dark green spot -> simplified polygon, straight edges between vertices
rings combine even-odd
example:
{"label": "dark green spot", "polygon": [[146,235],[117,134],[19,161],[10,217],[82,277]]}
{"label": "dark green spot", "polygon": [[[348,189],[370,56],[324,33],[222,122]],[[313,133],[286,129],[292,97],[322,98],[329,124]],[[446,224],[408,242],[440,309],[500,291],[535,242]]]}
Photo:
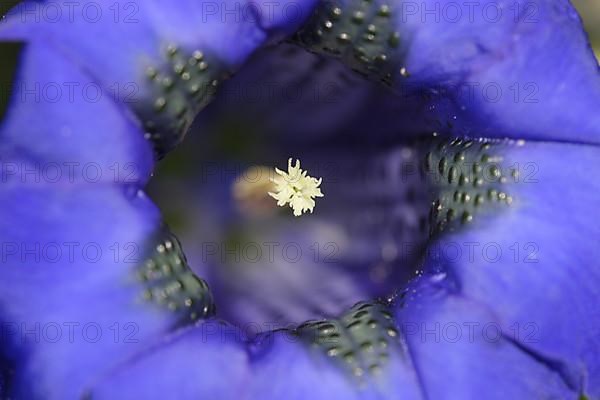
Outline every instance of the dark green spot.
{"label": "dark green spot", "polygon": [[[0,121],[2,121],[7,111],[13,92],[13,85],[20,56],[23,49],[23,43],[15,42],[4,42],[0,44],[0,52],[2,55],[2,62],[0,65]],[[3,8],[8,5],[4,4],[0,6],[3,14],[8,10]]]}

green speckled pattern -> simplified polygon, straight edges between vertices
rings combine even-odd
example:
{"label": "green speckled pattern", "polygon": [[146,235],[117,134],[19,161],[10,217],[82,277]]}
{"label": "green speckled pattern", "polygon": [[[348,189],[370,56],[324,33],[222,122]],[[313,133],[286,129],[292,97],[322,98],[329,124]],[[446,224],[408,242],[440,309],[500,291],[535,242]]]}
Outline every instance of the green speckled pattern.
{"label": "green speckled pattern", "polygon": [[406,75],[406,69],[400,68],[396,71],[393,66],[398,64],[396,59],[401,55],[401,40],[400,35],[394,28],[391,16],[393,11],[390,5],[384,4],[379,4],[373,0],[357,0],[345,6],[330,2],[323,2],[317,9],[309,21],[297,36],[298,43],[314,52],[331,55],[340,58],[346,65],[363,74],[390,84],[397,75]]}
{"label": "green speckled pattern", "polygon": [[159,237],[150,257],[143,262],[137,269],[137,277],[146,287],[142,296],[144,301],[151,302],[181,315],[182,322],[213,316],[215,312],[215,307],[212,295],[205,281],[197,277],[189,267],[179,241],[170,232],[163,232]]}
{"label": "green speckled pattern", "polygon": [[430,209],[430,234],[434,235],[447,230],[453,230],[470,223],[481,214],[511,206],[515,200],[511,192],[511,185],[518,182],[518,169],[503,164],[503,151],[506,146],[522,146],[523,142],[478,139],[480,140],[470,140],[456,138],[452,139],[435,139],[425,157],[423,171],[436,194]]}
{"label": "green speckled pattern", "polygon": [[375,302],[371,303],[362,302],[355,305],[339,318],[305,323],[298,328],[297,333],[302,340],[311,345],[318,351],[337,362],[353,376],[359,379],[370,376],[379,374],[389,360],[391,351],[401,351],[399,333],[392,320],[392,316],[384,304]]}
{"label": "green speckled pattern", "polygon": [[182,141],[186,132],[197,114],[212,98],[221,80],[225,79],[227,75],[217,61],[199,50],[186,51],[171,43],[163,50],[165,62],[161,65],[147,67],[144,74],[153,96],[133,106],[142,118],[147,139],[152,141],[157,154],[160,158]]}

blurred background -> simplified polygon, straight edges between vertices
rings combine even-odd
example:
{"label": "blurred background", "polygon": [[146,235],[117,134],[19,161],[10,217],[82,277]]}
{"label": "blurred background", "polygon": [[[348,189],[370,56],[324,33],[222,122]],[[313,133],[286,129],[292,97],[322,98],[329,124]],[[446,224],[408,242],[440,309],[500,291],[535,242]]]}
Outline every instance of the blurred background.
{"label": "blurred background", "polygon": [[600,59],[600,0],[572,0],[573,3],[577,8],[584,21],[585,27],[589,35],[597,57]]}

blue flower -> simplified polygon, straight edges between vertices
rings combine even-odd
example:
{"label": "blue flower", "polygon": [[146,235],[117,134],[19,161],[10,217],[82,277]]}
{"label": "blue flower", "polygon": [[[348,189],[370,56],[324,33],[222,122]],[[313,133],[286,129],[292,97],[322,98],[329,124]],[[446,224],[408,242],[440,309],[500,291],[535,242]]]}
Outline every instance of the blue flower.
{"label": "blue flower", "polygon": [[[23,2],[11,11],[0,28],[3,51],[19,49],[12,90],[0,129],[2,267],[0,271],[0,394],[20,398],[280,398],[409,399],[432,398],[579,398],[600,396],[599,274],[595,270],[599,229],[593,218],[600,191],[598,156],[600,82],[597,65],[575,13],[567,1],[457,3],[432,1],[420,2],[342,1],[335,3],[218,2],[149,0],[144,2]],[[314,214],[297,219],[262,202],[267,195],[253,179],[238,177],[255,165],[282,166],[291,155],[323,180],[323,193]],[[195,132],[180,149],[194,160],[215,161],[213,173],[186,180],[181,191],[174,180],[154,195],[185,204],[190,228],[181,232],[183,248],[145,192],[156,162],[176,147],[191,127]],[[249,102],[246,88],[270,88],[268,97]],[[243,252],[249,244],[272,247],[258,259]],[[291,244],[305,256],[291,256],[280,248]]]}

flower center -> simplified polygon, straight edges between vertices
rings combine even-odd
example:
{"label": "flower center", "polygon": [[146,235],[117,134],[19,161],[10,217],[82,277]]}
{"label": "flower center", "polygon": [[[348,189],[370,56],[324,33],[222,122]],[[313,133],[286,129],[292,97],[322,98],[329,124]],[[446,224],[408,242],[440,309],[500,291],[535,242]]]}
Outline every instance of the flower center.
{"label": "flower center", "polygon": [[291,157],[288,161],[288,171],[287,173],[277,168],[275,170],[278,176],[272,178],[272,182],[276,185],[274,192],[269,192],[270,196],[277,200],[277,205],[283,207],[288,203],[293,210],[294,216],[299,216],[306,211],[313,212],[315,204],[314,197],[324,197],[319,187],[323,180],[307,176],[307,171],[303,171],[300,167],[300,163],[298,159],[293,167]]}
{"label": "flower center", "polygon": [[[240,124],[244,143],[265,143],[260,149],[243,145],[242,154],[213,149],[207,134],[192,147],[205,149],[204,157],[182,148],[180,163],[194,165],[200,157],[212,173],[185,185],[183,196],[195,196],[183,202],[194,209],[180,219],[195,220],[202,226],[180,231],[192,263],[210,283],[213,291],[187,267],[176,241],[164,240],[140,271],[147,285],[146,298],[180,313],[186,321],[214,314],[213,296],[219,306],[220,316],[242,327],[257,323],[262,329],[286,328],[360,379],[375,374],[386,365],[390,348],[401,344],[384,302],[354,304],[363,299],[391,298],[415,276],[430,244],[439,235],[467,228],[518,202],[510,184],[518,181],[518,172],[505,165],[504,150],[521,142],[448,138],[435,135],[417,140],[402,138],[400,131],[390,143],[387,137],[364,144],[365,135],[350,137],[340,130],[325,139],[299,135],[265,136],[250,124]],[[398,34],[391,29],[389,6],[369,1],[357,1],[343,7],[322,5],[297,38],[301,43],[315,51],[333,55],[364,75],[390,82],[397,76],[407,75],[404,69],[392,70],[402,56]],[[188,111],[177,113],[177,103],[189,104],[191,76],[185,75],[191,67],[207,71],[200,58],[172,48],[168,53],[174,78],[180,85],[170,98],[158,90],[153,118],[164,116],[163,127],[178,120],[172,116],[182,115],[181,130],[189,126]],[[239,144],[240,138],[217,123],[213,141]],[[296,154],[305,170],[289,159],[287,171],[267,169],[289,154]],[[167,204],[173,199],[171,182],[152,196]],[[312,211],[299,220],[287,212],[276,213],[274,205],[289,206],[295,216]],[[225,120],[243,121],[244,114],[236,109]],[[161,84],[169,75],[150,73],[150,80]],[[320,189],[321,180],[308,176],[307,170],[327,183],[325,197]],[[209,84],[214,75],[200,75]],[[313,323],[302,321],[326,318]]]}

